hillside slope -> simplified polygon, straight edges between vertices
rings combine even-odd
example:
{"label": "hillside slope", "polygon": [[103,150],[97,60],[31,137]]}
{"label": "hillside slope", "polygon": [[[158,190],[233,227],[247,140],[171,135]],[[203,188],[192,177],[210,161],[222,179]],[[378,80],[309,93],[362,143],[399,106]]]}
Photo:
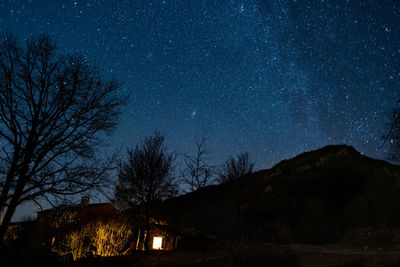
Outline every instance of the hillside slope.
{"label": "hillside slope", "polygon": [[269,170],[263,170],[240,178],[233,182],[217,186],[210,186],[198,191],[165,201],[157,212],[157,216],[164,219],[171,225],[182,231],[189,231],[246,243],[251,242],[271,242],[325,244],[339,241],[349,231],[366,227],[392,229],[400,225],[400,167],[388,163],[363,156],[353,148],[348,146],[328,146],[318,150],[304,153],[291,159],[282,161]]}

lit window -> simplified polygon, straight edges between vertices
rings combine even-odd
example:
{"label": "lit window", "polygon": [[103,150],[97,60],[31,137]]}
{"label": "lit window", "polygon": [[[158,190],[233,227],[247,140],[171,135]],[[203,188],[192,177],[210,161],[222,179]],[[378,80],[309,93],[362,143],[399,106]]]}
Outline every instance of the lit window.
{"label": "lit window", "polygon": [[157,250],[162,249],[162,237],[154,237],[153,240],[153,249]]}

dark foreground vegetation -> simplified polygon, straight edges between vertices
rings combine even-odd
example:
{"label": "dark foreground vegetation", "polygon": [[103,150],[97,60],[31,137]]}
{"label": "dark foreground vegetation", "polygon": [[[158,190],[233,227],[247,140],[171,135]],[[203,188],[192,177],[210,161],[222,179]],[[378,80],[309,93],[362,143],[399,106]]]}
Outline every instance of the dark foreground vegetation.
{"label": "dark foreground vegetation", "polygon": [[[113,258],[97,261],[98,266],[272,266],[276,267],[285,266],[326,266],[324,267],[342,266],[399,266],[400,262],[400,252],[376,251],[369,251],[350,249],[346,249],[300,245],[282,245],[258,244],[256,245],[250,245],[233,249],[214,249],[206,252],[198,251],[184,251],[155,253],[147,255],[143,257],[121,257]],[[76,262],[76,266],[90,266],[91,260],[86,261]]]}
{"label": "dark foreground vegetation", "polygon": [[352,267],[364,266],[368,267],[383,266],[400,266],[400,250],[391,250],[360,248],[351,248],[332,246],[292,245],[260,244],[254,244],[235,248],[228,247],[212,249],[205,251],[198,250],[176,251],[152,251],[147,253],[141,251],[129,256],[103,257],[82,259],[75,261],[65,258],[60,258],[53,254],[34,254],[18,253],[2,250],[0,256],[2,260],[2,266],[36,266],[40,267],[51,266],[94,267],[101,267],[116,266],[123,267],[144,266],[201,266],[272,266],[276,267],[285,266],[307,266],[312,267],[316,266],[333,267],[337,267],[341,266]]}

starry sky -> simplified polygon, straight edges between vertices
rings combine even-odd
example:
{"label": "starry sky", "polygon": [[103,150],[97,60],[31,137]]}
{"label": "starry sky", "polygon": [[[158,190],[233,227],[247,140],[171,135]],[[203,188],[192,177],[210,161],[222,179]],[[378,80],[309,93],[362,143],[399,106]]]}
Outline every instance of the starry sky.
{"label": "starry sky", "polygon": [[400,96],[400,1],[376,1],[230,0],[183,0],[129,1],[105,0],[101,1],[17,0],[0,2],[0,35],[10,31],[22,41],[32,35],[48,33],[58,46],[60,53],[81,52],[92,62],[103,67],[105,77],[114,76],[124,83],[120,93],[131,93],[130,103],[124,107],[119,125],[112,135],[105,138],[104,154],[118,150],[122,156],[128,147],[132,147],[141,139],[157,130],[166,135],[168,148],[179,153],[193,153],[194,141],[203,131],[209,136],[210,160],[211,164],[220,164],[228,156],[247,150],[257,169],[268,168],[283,159],[330,144],[349,144],[370,157],[387,158],[387,148],[381,148],[383,135],[386,131],[390,113]]}

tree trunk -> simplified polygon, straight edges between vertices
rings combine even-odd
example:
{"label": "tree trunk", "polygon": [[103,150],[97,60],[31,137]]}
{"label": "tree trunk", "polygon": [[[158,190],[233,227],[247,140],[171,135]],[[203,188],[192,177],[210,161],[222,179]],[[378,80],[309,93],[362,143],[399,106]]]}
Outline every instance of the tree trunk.
{"label": "tree trunk", "polygon": [[5,209],[8,196],[9,190],[13,181],[14,181],[16,168],[17,164],[17,161],[14,155],[14,159],[12,164],[7,174],[5,183],[4,184],[1,192],[0,199],[0,217],[3,213],[4,209]]}
{"label": "tree trunk", "polygon": [[2,191],[0,195],[0,217],[3,213],[4,209],[5,209],[8,195],[9,189],[10,188],[12,179],[9,179],[8,174],[6,180],[6,181],[2,189]]}
{"label": "tree trunk", "polygon": [[150,231],[150,209],[147,205],[146,207],[146,232],[144,244],[145,244],[145,251],[149,251],[149,247]]}
{"label": "tree trunk", "polygon": [[140,237],[141,233],[140,228],[139,226],[138,233],[136,244],[136,250],[139,250]]}
{"label": "tree trunk", "polygon": [[1,248],[4,244],[4,238],[7,231],[7,229],[11,221],[12,216],[13,216],[17,206],[18,206],[18,202],[20,195],[20,191],[22,192],[22,190],[17,190],[19,192],[16,192],[11,200],[9,205],[8,206],[0,226],[0,246]]}
{"label": "tree trunk", "polygon": [[11,221],[12,217],[13,216],[17,206],[19,205],[19,200],[22,194],[24,188],[26,184],[25,180],[25,176],[23,172],[21,170],[19,177],[19,179],[16,185],[16,187],[10,202],[8,206],[0,226],[0,246],[1,248],[4,244],[4,238],[7,231],[7,229]]}

